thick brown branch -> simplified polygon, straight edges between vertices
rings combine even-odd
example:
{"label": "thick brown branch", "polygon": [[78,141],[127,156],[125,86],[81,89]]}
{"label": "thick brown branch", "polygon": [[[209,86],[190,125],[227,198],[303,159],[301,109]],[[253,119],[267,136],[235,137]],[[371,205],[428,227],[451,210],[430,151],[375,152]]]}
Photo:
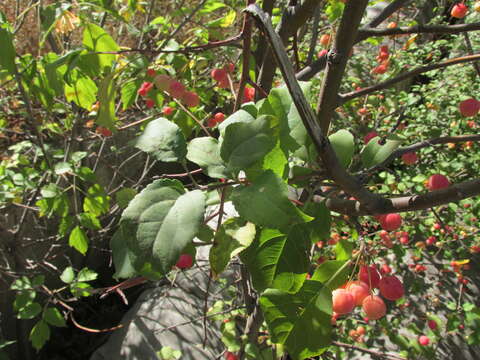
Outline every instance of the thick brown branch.
{"label": "thick brown branch", "polygon": [[447,188],[418,195],[403,196],[389,199],[381,206],[377,207],[375,212],[370,211],[364,206],[357,201],[334,198],[327,198],[319,196],[314,196],[314,201],[318,202],[325,201],[326,206],[331,210],[339,213],[353,216],[372,215],[413,211],[428,209],[433,207],[447,204],[451,202],[457,202],[470,197],[476,196],[480,194],[480,179],[476,179],[455,184]]}
{"label": "thick brown branch", "polygon": [[340,105],[352,99],[366,95],[374,92],[380,90],[387,89],[395,84],[420,74],[430,71],[450,66],[469,62],[473,61],[480,60],[480,54],[475,54],[477,55],[473,55],[456,58],[451,59],[444,62],[420,67],[416,69],[403,73],[395,77],[383,82],[364,88],[360,90],[340,95],[340,102],[336,105]]}
{"label": "thick brown branch", "polygon": [[329,52],[325,76],[321,87],[317,111],[317,118],[323,133],[327,136],[331,118],[338,103],[338,91],[340,87],[341,81],[344,75],[349,53],[357,36],[357,31],[368,3],[368,0],[358,0],[356,1],[349,1],[345,7],[341,21],[335,39],[333,49]]}
{"label": "thick brown branch", "polygon": [[456,34],[471,31],[480,30],[480,23],[476,23],[449,25],[432,25],[428,26],[422,25],[418,25],[410,27],[382,28],[378,29],[372,28],[363,28],[359,30],[357,41],[358,42],[362,41],[370,37],[383,36],[402,35],[415,33],[418,34],[426,33],[433,34]]}

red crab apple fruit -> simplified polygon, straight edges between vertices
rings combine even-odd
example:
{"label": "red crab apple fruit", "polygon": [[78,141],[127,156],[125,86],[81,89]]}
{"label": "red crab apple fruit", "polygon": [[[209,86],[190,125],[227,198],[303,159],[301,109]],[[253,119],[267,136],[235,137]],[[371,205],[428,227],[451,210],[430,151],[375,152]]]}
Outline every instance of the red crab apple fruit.
{"label": "red crab apple fruit", "polygon": [[438,326],[437,322],[434,320],[429,320],[427,323],[429,328],[432,330],[436,330]]}
{"label": "red crab apple fruit", "polygon": [[380,280],[380,275],[375,265],[372,265],[368,266],[364,265],[360,267],[360,268],[358,276],[359,280],[363,282],[372,288],[377,288]]}
{"label": "red crab apple fruit", "polygon": [[164,74],[160,74],[156,76],[155,75],[154,82],[156,87],[161,91],[168,91],[171,83],[174,81],[170,76]]}
{"label": "red crab apple fruit", "polygon": [[182,96],[182,100],[187,107],[195,107],[199,105],[200,101],[199,96],[194,92],[190,91],[186,91]]}
{"label": "red crab apple fruit", "polygon": [[220,123],[224,121],[225,119],[225,115],[223,113],[219,112],[214,115],[214,120],[215,118],[216,123]]}
{"label": "red crab apple fruit", "polygon": [[364,144],[368,144],[370,140],[378,136],[377,132],[373,131],[368,133],[364,136]]}
{"label": "red crab apple fruit", "polygon": [[385,276],[380,280],[379,284],[380,294],[385,298],[394,301],[400,298],[404,295],[404,288],[402,283],[397,277],[392,275],[393,276]]}
{"label": "red crab apple fruit", "polygon": [[477,114],[480,110],[480,102],[473,98],[470,98],[459,103],[459,110],[463,117],[472,117],[477,115]]}
{"label": "red crab apple fruit", "polygon": [[162,112],[165,116],[168,116],[172,114],[174,110],[174,108],[168,106],[164,106],[166,107],[163,107]]}
{"label": "red crab apple fruit", "polygon": [[391,213],[393,214],[387,214],[380,220],[380,224],[383,229],[388,231],[392,231],[398,229],[402,224],[402,216],[396,213]]}
{"label": "red crab apple fruit", "polygon": [[449,187],[450,185],[448,178],[443,175],[439,174],[435,174],[429,177],[427,184],[427,188],[431,191],[433,191]]}
{"label": "red crab apple fruit", "polygon": [[211,76],[215,81],[220,82],[227,78],[227,73],[226,69],[213,69],[211,72]]}
{"label": "red crab apple fruit", "polygon": [[255,93],[255,89],[250,87],[245,87],[244,90],[244,94],[243,101],[245,102],[249,102],[254,100]]}
{"label": "red crab apple fruit", "polygon": [[454,5],[451,11],[451,15],[452,17],[460,19],[465,17],[468,11],[468,7],[463,3],[458,3]]}
{"label": "red crab apple fruit", "polygon": [[369,286],[365,283],[362,281],[352,281],[347,284],[346,289],[347,291],[351,293],[354,299],[357,306],[361,306],[364,299],[366,297],[370,294]]}
{"label": "red crab apple fruit", "polygon": [[430,340],[427,336],[423,335],[421,335],[418,339],[418,341],[421,346],[425,346],[429,345],[430,341]]}
{"label": "red crab apple fruit", "polygon": [[237,354],[236,356],[234,353],[228,351],[226,352],[225,353],[225,360],[238,360]]}
{"label": "red crab apple fruit", "polygon": [[192,255],[188,254],[181,254],[175,266],[180,269],[186,269],[192,267],[193,263],[193,259]]}
{"label": "red crab apple fruit", "polygon": [[186,90],[184,85],[177,81],[172,81],[169,86],[168,93],[174,98],[178,98],[176,99],[182,98]]}
{"label": "red crab apple fruit", "polygon": [[383,300],[379,296],[373,295],[368,295],[364,300],[362,304],[362,308],[369,320],[376,320],[382,318],[386,313],[386,306]]}
{"label": "red crab apple fruit", "polygon": [[320,38],[320,44],[325,47],[328,47],[330,43],[331,39],[331,36],[328,34],[323,34]]}
{"label": "red crab apple fruit", "polygon": [[138,91],[138,94],[142,96],[146,96],[148,93],[153,87],[153,83],[149,82],[143,82],[141,86]]}
{"label": "red crab apple fruit", "polygon": [[354,309],[355,305],[355,299],[351,293],[344,289],[337,289],[332,292],[332,308],[334,312],[341,315],[349,313]]}
{"label": "red crab apple fruit", "polygon": [[148,98],[147,100],[146,98],[145,104],[146,102],[146,107],[149,108],[153,108],[155,105],[155,101],[152,99]]}
{"label": "red crab apple fruit", "polygon": [[147,76],[152,77],[154,77],[156,75],[156,71],[154,69],[150,68],[148,70],[147,68],[146,74],[147,72]]}
{"label": "red crab apple fruit", "polygon": [[403,154],[401,158],[405,165],[412,165],[416,163],[418,161],[418,157],[416,153],[414,152],[410,152]]}
{"label": "red crab apple fruit", "polygon": [[112,131],[107,128],[100,126],[99,125],[96,129],[96,133],[106,137],[108,137],[112,136]]}

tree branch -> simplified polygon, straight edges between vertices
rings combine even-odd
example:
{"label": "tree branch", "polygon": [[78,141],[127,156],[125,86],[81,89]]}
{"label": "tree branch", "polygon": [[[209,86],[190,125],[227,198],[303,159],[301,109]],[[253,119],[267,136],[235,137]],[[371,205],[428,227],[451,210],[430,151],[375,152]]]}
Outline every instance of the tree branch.
{"label": "tree branch", "polygon": [[373,19],[370,22],[367,26],[369,28],[373,28],[378,26],[395,12],[403,7],[408,4],[411,0],[395,0],[388,5]]}
{"label": "tree branch", "polygon": [[317,108],[317,118],[323,133],[327,136],[331,118],[337,106],[338,100],[338,92],[346,67],[349,53],[354,43],[357,36],[357,31],[366,8],[368,4],[368,0],[347,1],[335,38],[332,50],[328,53],[328,59],[324,77],[320,92],[319,100]]}
{"label": "tree branch", "polygon": [[337,341],[333,341],[332,344],[337,346],[354,350],[372,355],[375,357],[388,360],[406,360],[406,359],[397,355],[382,353],[378,351],[373,350],[358,346],[351,344],[342,343]]}
{"label": "tree branch", "polygon": [[464,33],[464,32],[480,30],[480,23],[476,23],[449,25],[432,25],[428,26],[422,25],[418,25],[410,27],[382,28],[378,29],[368,27],[360,29],[358,33],[357,43],[371,37],[383,36],[402,35],[415,33],[418,34],[453,34]]}
{"label": "tree branch", "polygon": [[388,80],[362,89],[358,91],[354,91],[349,93],[343,94],[340,95],[340,100],[338,106],[352,99],[366,95],[372,93],[376,91],[385,89],[390,87],[395,84],[405,80],[409,78],[426,72],[450,66],[469,62],[473,61],[480,60],[480,53],[475,55],[465,56],[451,59],[444,62],[420,67],[416,69],[406,72]]}

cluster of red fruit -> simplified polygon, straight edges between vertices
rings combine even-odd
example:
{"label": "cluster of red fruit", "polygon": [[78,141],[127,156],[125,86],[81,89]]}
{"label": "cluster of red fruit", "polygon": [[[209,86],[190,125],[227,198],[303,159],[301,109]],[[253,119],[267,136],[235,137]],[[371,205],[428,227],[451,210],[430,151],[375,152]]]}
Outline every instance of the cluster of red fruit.
{"label": "cluster of red fruit", "polygon": [[371,72],[373,74],[383,74],[387,72],[389,64],[389,57],[390,57],[388,45],[384,45],[380,47],[378,55],[376,59],[379,65],[374,68]]}
{"label": "cluster of red fruit", "polygon": [[369,321],[370,320],[376,320],[382,318],[386,313],[386,304],[380,296],[373,294],[373,289],[378,288],[381,296],[388,300],[394,301],[400,298],[404,295],[404,288],[402,283],[395,275],[387,275],[381,276],[375,265],[362,265],[358,275],[358,280],[349,282],[340,288],[332,291],[332,309],[334,313],[332,317],[332,322],[340,315],[344,315],[353,311],[356,306],[361,306]]}
{"label": "cluster of red fruit", "polygon": [[[230,83],[229,74],[232,74],[234,70],[234,64],[230,63],[222,68],[213,69],[211,72],[211,77],[217,82],[217,86],[221,88],[225,88],[225,89],[230,87]],[[244,90],[242,103],[249,102],[254,100],[255,93],[255,89],[250,87],[245,87]],[[232,83],[234,89],[237,85]]]}
{"label": "cluster of red fruit", "polygon": [[459,110],[463,117],[472,117],[477,115],[480,111],[480,101],[477,100],[473,98],[470,98],[459,103]]}
{"label": "cluster of red fruit", "polygon": [[211,118],[207,120],[207,126],[211,128],[215,127],[216,126],[225,120],[225,116],[222,112],[218,112]]}

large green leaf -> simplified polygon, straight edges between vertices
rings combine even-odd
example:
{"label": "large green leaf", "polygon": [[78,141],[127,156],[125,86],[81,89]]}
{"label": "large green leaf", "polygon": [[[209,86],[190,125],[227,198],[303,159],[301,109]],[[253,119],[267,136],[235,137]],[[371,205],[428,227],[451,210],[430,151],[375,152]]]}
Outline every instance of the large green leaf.
{"label": "large green leaf", "polygon": [[31,342],[33,347],[37,350],[41,349],[45,344],[48,339],[49,341],[50,335],[50,328],[47,323],[43,320],[40,320],[35,324],[30,333],[30,334],[29,338]]}
{"label": "large green leaf", "polygon": [[308,250],[310,247],[310,242],[305,232],[299,230],[299,226],[294,226],[288,235],[283,234],[277,230],[271,229],[263,229],[251,246],[242,253],[241,257],[251,274],[254,288],[259,292],[263,291],[267,288],[273,288],[295,293],[302,285],[305,279],[309,267],[308,254]]}
{"label": "large green leaf", "polygon": [[187,150],[188,151],[186,156],[188,160],[197,164],[206,171],[207,175],[213,178],[227,178],[230,174],[227,170],[225,164],[220,156],[220,148],[217,139],[210,137],[202,137],[193,139],[188,145]]}
{"label": "large green leaf", "polygon": [[148,153],[152,153],[158,160],[165,162],[177,162],[185,159],[187,152],[187,147],[185,137],[179,127],[172,122],[164,118],[159,118],[149,122],[143,133],[136,141],[136,147]]}
{"label": "large green leaf", "polygon": [[146,266],[151,266],[152,270],[165,274],[170,270],[186,247],[193,239],[198,232],[203,222],[205,207],[205,196],[201,191],[197,190],[186,193],[181,183],[175,180],[157,180],[149,185],[133,199],[123,213],[121,220],[121,230],[118,236],[123,237],[123,241],[134,255],[133,259],[129,256],[136,270],[140,271]]}
{"label": "large green leaf", "polygon": [[288,189],[286,184],[276,175],[270,169],[262,175],[256,178],[252,186],[240,186],[235,188],[231,197],[236,209],[243,218],[260,226],[285,230],[295,224],[313,220],[293,205],[288,198]]}
{"label": "large green leaf", "polygon": [[124,226],[121,225],[112,237],[110,241],[110,247],[112,251],[112,257],[113,263],[115,267],[115,274],[112,276],[117,279],[122,278],[128,278],[132,277],[137,274],[137,270],[133,266],[131,259],[133,255],[127,245],[124,234],[121,233],[124,231]]}
{"label": "large green leaf", "polygon": [[236,123],[249,123],[254,121],[255,119],[250,113],[242,109],[240,109],[231,115],[227,118],[218,126],[221,136],[224,136],[225,132],[225,129],[229,126]]}
{"label": "large green leaf", "polygon": [[15,72],[15,58],[16,54],[15,49],[13,45],[13,38],[7,23],[3,23],[0,19],[0,47],[1,51],[0,60],[0,69],[2,68],[6,70],[13,76]]}
{"label": "large green leaf", "polygon": [[334,150],[339,160],[343,167],[348,167],[351,163],[354,152],[354,137],[349,131],[342,129],[333,134],[329,135],[329,139]]}
{"label": "large green leaf", "polygon": [[267,289],[260,298],[260,302],[273,342],[285,345],[290,355],[295,359],[301,360],[319,355],[327,349],[331,340],[331,318],[332,310],[330,290],[326,288],[318,281],[306,280],[298,293],[294,294],[275,289]]}
{"label": "large green leaf", "polygon": [[261,159],[273,149],[276,143],[274,134],[275,118],[271,116],[261,116],[254,121],[246,123],[242,122],[234,123],[226,127],[224,137],[221,146],[220,154],[222,159],[227,163],[228,167],[237,170],[241,170],[246,169],[257,161]]}
{"label": "large green leaf", "polygon": [[[90,52],[114,52],[119,50],[120,48],[109,34],[102,28],[92,23],[85,24],[85,29],[83,35],[83,44]],[[110,67],[117,56],[114,54],[90,54],[85,56],[88,57],[101,71],[106,67]]]}
{"label": "large green leaf", "polygon": [[98,89],[94,81],[88,77],[74,71],[74,75],[71,76],[75,78],[73,81],[72,85],[65,83],[64,91],[67,101],[72,101],[81,107],[89,111],[94,102],[96,102],[97,91]]}
{"label": "large green leaf", "polygon": [[400,140],[386,140],[385,144],[379,144],[380,137],[375,137],[369,141],[369,142],[364,148],[361,153],[361,159],[364,166],[368,168],[376,165],[388,158],[388,156],[400,146],[401,142]]}
{"label": "large green leaf", "polygon": [[307,223],[302,225],[302,231],[306,232],[312,243],[315,243],[319,241],[328,239],[330,237],[331,219],[330,211],[324,203],[318,203],[310,202],[306,204],[304,211],[309,215],[315,218],[315,219]]}
{"label": "large green leaf", "polygon": [[111,130],[115,129],[114,123],[117,120],[115,114],[115,108],[116,86],[114,79],[114,74],[112,73],[103,79],[100,86],[98,94],[100,106],[97,121],[96,119],[97,124],[107,128]]}
{"label": "large green leaf", "polygon": [[256,230],[254,224],[245,221],[239,218],[233,218],[224,222],[215,236],[214,243],[210,251],[209,256],[210,263],[213,274],[216,275],[220,274],[226,267],[230,259],[234,257],[247,248],[252,242],[255,236]]}

